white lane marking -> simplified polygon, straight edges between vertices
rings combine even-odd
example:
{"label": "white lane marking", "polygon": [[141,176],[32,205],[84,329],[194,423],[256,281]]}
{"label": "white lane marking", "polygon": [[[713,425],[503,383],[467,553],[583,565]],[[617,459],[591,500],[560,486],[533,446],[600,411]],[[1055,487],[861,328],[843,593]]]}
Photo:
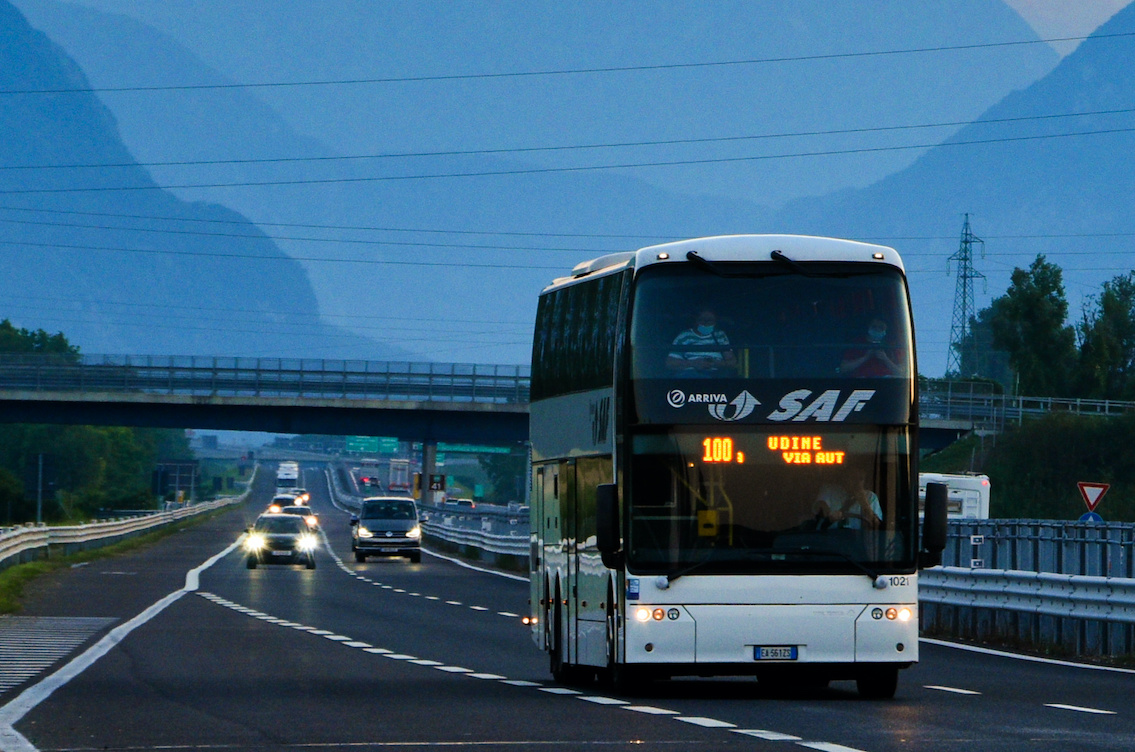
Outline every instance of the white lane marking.
{"label": "white lane marking", "polygon": [[963,695],[981,695],[982,693],[978,691],[939,685],[924,685],[924,688],[934,690]]}
{"label": "white lane marking", "polygon": [[345,642],[343,643],[350,641],[350,637],[342,635],[330,634],[326,634],[328,635],[323,635],[326,639],[334,641]]}
{"label": "white lane marking", "polygon": [[386,653],[384,657],[390,658],[396,660],[414,660],[416,656],[405,654],[390,653]]}
{"label": "white lane marking", "polygon": [[465,568],[475,571],[528,583],[530,578],[526,577],[497,571],[471,565],[458,559],[443,555],[422,547],[423,552],[429,555],[452,563]]}
{"label": "white lane marking", "polygon": [[735,728],[736,724],[731,723],[715,719],[703,717],[677,715],[675,719],[682,722],[707,728]]}
{"label": "white lane marking", "polygon": [[367,648],[372,647],[369,643],[358,641],[349,641],[344,643],[344,645],[354,648]]}
{"label": "white lane marking", "polygon": [[1135,674],[1135,669],[1120,668],[1116,667],[1079,663],[1035,656],[1013,653],[999,650],[929,638],[919,638],[921,643],[934,645],[987,655],[1045,664],[1110,672],[1116,673]]}
{"label": "white lane marking", "polygon": [[451,601],[446,601],[446,604],[449,605],[461,606],[463,605],[461,602],[457,601],[449,600]]}
{"label": "white lane marking", "polygon": [[502,680],[506,678],[505,676],[495,674],[487,673],[471,673],[467,675],[474,678],[489,680]]}
{"label": "white lane marking", "polygon": [[497,614],[508,618],[519,618],[519,614],[514,613],[510,612],[502,611]]}
{"label": "white lane marking", "polygon": [[1078,706],[1056,703],[1045,703],[1045,706],[1053,708],[1085,713],[1091,714],[1110,715],[1118,714],[1114,711]]}
{"label": "white lane marking", "polygon": [[114,623],[117,619],[98,617],[45,617],[0,615],[0,694],[21,684],[70,654],[84,642],[100,630]]}
{"label": "white lane marking", "polygon": [[636,705],[621,706],[626,710],[653,715],[681,715],[678,711],[669,710],[652,706]]}
{"label": "white lane marking", "polygon": [[601,705],[628,705],[628,702],[620,699],[601,696],[580,696],[579,699]]}
{"label": "white lane marking", "polygon": [[471,610],[478,611],[488,611],[489,609],[485,607],[481,606],[470,606]]}
{"label": "white lane marking", "polygon": [[823,752],[865,752],[860,749],[832,743],[825,742],[799,741],[797,745]]}
{"label": "white lane marking", "polygon": [[735,733],[771,741],[801,741],[802,737],[767,730],[751,729],[731,729]]}
{"label": "white lane marking", "polygon": [[309,631],[311,634],[321,636],[334,634],[328,630],[317,629],[313,629]]}
{"label": "white lane marking", "polygon": [[582,692],[561,687],[540,687],[540,691],[556,695],[578,695]]}
{"label": "white lane marking", "polygon": [[31,751],[36,749],[24,736],[14,729],[14,725],[33,709],[115,647],[133,631],[151,620],[172,604],[188,593],[199,590],[200,574],[237,548],[242,540],[243,536],[220,552],[187,573],[184,587],[171,593],[153,604],[130,620],[112,630],[94,645],[52,674],[28,688],[15,698],[0,708],[0,748],[8,752],[15,750]]}
{"label": "white lane marking", "polygon": [[505,680],[501,683],[519,687],[538,687],[543,685],[538,682],[534,682],[526,680]]}
{"label": "white lane marking", "polygon": [[440,662],[427,659],[416,659],[409,662],[417,665],[428,666],[437,666],[444,665]]}
{"label": "white lane marking", "polygon": [[439,665],[434,668],[441,671],[451,673],[460,673],[467,674],[472,673],[472,669],[457,666],[447,665]]}
{"label": "white lane marking", "polygon": [[383,655],[392,653],[392,651],[387,649],[381,648],[367,648],[363,651],[374,654]]}

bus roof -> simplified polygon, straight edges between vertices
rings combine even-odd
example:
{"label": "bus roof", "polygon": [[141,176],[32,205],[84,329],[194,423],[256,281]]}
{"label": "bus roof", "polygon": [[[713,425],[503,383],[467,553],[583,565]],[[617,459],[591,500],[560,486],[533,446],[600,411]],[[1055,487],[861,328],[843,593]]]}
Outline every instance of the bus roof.
{"label": "bus roof", "polygon": [[552,287],[602,271],[616,271],[629,266],[638,269],[657,263],[687,262],[687,253],[693,252],[709,261],[771,260],[772,251],[780,251],[791,261],[844,261],[886,264],[905,272],[904,265],[897,251],[890,247],[849,240],[815,236],[771,235],[737,235],[708,237],[685,240],[645,247],[637,251],[614,253],[583,262],[574,267],[571,275],[553,280]]}

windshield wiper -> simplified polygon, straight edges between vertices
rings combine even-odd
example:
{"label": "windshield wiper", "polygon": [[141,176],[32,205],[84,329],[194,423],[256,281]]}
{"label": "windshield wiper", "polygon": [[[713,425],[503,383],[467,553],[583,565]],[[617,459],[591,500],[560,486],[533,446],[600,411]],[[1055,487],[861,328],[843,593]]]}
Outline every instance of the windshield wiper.
{"label": "windshield wiper", "polygon": [[704,559],[694,563],[683,569],[675,571],[667,572],[666,577],[667,583],[673,582],[679,578],[695,571],[710,562],[714,558],[714,554],[720,549],[712,548]]}
{"label": "windshield wiper", "polygon": [[[879,573],[873,570],[849,555],[839,551],[823,549],[814,549],[804,547],[791,550],[776,551],[785,555],[824,556],[833,556],[841,559],[851,564],[870,578],[877,589],[881,589],[886,586]],[[880,587],[879,583],[882,579],[884,584]]]}
{"label": "windshield wiper", "polygon": [[787,266],[797,273],[803,276],[811,277],[820,276],[809,270],[802,264],[788,257],[781,250],[773,250],[770,254],[770,258],[774,261],[778,262]]}
{"label": "windshield wiper", "polygon": [[698,255],[695,251],[689,251],[686,255],[686,259],[703,269],[718,276],[724,277],[731,276],[725,272],[715,263]]}

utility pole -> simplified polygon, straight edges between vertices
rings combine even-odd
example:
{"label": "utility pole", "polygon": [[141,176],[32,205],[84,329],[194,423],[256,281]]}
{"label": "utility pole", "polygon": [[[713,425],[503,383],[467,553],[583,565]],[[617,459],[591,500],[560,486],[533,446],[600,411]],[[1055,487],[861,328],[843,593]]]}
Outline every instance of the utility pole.
{"label": "utility pole", "polygon": [[[975,352],[969,352],[970,358],[962,358],[970,320],[975,314],[973,279],[985,279],[985,275],[973,270],[973,246],[980,243],[982,256],[984,259],[984,241],[973,235],[970,225],[969,214],[965,213],[959,249],[948,260],[957,262],[957,277],[946,373],[962,376],[962,363],[965,362],[973,367]],[[968,346],[972,348],[974,343],[971,341]]]}

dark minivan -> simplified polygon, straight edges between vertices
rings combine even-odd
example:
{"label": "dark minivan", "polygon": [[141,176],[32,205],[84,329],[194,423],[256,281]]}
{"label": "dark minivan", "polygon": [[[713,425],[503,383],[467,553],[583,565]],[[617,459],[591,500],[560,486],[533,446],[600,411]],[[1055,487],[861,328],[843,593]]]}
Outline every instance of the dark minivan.
{"label": "dark minivan", "polygon": [[370,497],[362,501],[359,514],[351,517],[352,533],[352,548],[357,562],[365,562],[367,556],[405,556],[415,563],[421,562],[420,544],[421,532],[416,505],[412,499],[401,497]]}

